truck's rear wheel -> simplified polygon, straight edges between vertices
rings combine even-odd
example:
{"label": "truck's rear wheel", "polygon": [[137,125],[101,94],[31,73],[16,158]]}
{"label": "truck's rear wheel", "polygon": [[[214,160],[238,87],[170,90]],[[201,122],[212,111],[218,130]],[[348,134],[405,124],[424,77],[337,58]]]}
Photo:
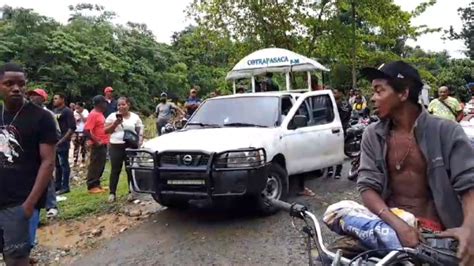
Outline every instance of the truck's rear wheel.
{"label": "truck's rear wheel", "polygon": [[272,163],[269,170],[268,175],[267,182],[266,186],[262,192],[261,195],[257,196],[257,205],[260,211],[265,215],[270,215],[275,213],[279,210],[273,206],[268,202],[267,198],[282,200],[286,200],[288,193],[288,175],[285,169],[276,163]]}
{"label": "truck's rear wheel", "polygon": [[161,205],[170,208],[181,209],[185,209],[189,207],[189,201],[187,200],[178,199],[174,198],[169,198],[161,196],[157,194],[152,194],[153,199]]}

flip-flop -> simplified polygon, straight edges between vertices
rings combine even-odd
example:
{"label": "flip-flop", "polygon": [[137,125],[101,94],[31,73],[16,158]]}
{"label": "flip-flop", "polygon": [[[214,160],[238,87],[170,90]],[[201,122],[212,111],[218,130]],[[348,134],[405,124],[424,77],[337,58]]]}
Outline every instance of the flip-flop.
{"label": "flip-flop", "polygon": [[317,195],[316,194],[308,188],[305,188],[304,191],[300,192],[298,192],[298,195],[301,196],[313,197]]}

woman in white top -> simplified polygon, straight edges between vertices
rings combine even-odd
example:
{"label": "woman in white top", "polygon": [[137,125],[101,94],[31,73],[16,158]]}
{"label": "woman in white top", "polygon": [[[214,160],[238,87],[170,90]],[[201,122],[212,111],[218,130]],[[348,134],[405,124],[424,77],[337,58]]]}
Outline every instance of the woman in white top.
{"label": "woman in white top", "polygon": [[[116,199],[116,192],[122,167],[126,157],[125,151],[127,147],[123,139],[124,137],[124,129],[136,132],[139,137],[139,146],[141,146],[143,139],[143,125],[142,121],[138,115],[130,111],[131,105],[129,99],[125,97],[122,97],[117,100],[118,111],[111,114],[107,117],[105,123],[106,123],[105,130],[107,134],[111,134],[109,148],[109,152],[111,163],[110,186],[109,202],[114,202]],[[129,195],[129,200],[134,200],[130,190],[131,179],[128,179]]]}

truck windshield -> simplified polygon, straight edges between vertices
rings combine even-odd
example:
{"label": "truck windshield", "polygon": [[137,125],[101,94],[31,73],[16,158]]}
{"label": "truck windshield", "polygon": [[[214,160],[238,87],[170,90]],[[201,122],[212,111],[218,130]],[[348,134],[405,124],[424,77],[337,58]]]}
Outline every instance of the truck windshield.
{"label": "truck windshield", "polygon": [[253,127],[274,127],[278,120],[279,102],[279,98],[270,96],[266,97],[246,97],[232,98],[212,99],[205,102],[197,111],[192,118],[187,124],[189,126],[196,126],[207,127],[205,126],[220,127],[242,127],[246,126]]}

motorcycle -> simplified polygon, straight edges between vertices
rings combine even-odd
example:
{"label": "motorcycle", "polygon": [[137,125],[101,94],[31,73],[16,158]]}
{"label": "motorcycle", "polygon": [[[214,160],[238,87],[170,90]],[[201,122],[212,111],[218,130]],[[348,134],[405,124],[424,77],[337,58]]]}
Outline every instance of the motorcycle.
{"label": "motorcycle", "polygon": [[184,118],[183,119],[174,121],[166,124],[161,130],[162,135],[165,134],[169,133],[182,129],[186,124],[188,119]]}
{"label": "motorcycle", "polygon": [[351,162],[351,168],[349,169],[348,178],[349,180],[353,181],[357,181],[358,174],[358,170],[360,163],[360,156],[356,156],[358,157],[353,158]]}
{"label": "motorcycle", "polygon": [[[278,200],[267,198],[266,203],[286,212],[293,218],[292,225],[298,232],[302,232],[306,241],[306,253],[308,257],[308,265],[339,266],[347,266],[358,265],[362,266],[407,265],[429,265],[444,266],[459,265],[460,262],[456,255],[459,243],[454,238],[442,238],[435,234],[422,234],[425,241],[414,248],[388,249],[382,249],[370,250],[363,252],[351,259],[343,256],[342,250],[332,251],[324,244],[321,227],[318,219],[315,214],[310,212],[306,206],[296,203],[292,204]],[[314,258],[314,248],[316,249],[319,261]],[[300,218],[304,223],[298,223],[294,221]]]}
{"label": "motorcycle", "polygon": [[370,124],[379,120],[377,116],[372,116],[370,117],[369,117],[368,121],[364,121],[365,126],[357,128],[357,130],[354,130],[353,134],[356,135],[354,138],[355,145],[357,145],[357,152],[352,153],[353,157],[349,156],[351,158],[352,158],[351,163],[351,167],[348,174],[348,179],[352,181],[356,181],[358,176],[358,170],[360,163],[360,144],[362,137],[363,132],[366,127]]}
{"label": "motorcycle", "polygon": [[354,111],[352,114],[350,122],[350,127],[346,131],[344,146],[344,154],[350,158],[357,158],[360,154],[360,145],[362,138],[363,133],[366,127],[371,123],[377,121],[375,118],[368,115],[364,112],[362,115],[360,112]]}

